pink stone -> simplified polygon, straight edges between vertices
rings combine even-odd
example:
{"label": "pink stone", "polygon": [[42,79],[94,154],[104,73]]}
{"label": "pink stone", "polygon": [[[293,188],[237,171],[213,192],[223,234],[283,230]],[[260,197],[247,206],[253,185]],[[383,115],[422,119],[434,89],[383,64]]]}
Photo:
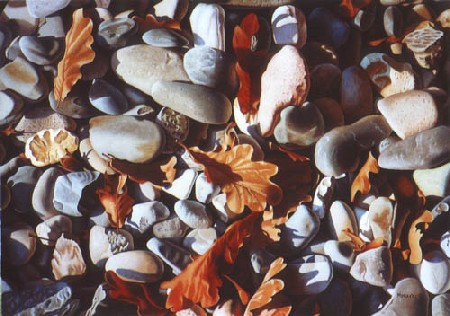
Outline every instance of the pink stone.
{"label": "pink stone", "polygon": [[279,120],[279,114],[282,109],[290,105],[300,106],[304,101],[310,88],[309,75],[305,61],[294,46],[286,45],[276,54],[272,58],[262,76],[261,93],[261,100],[258,115],[258,120],[260,124],[261,133],[264,137],[272,135],[275,126]]}

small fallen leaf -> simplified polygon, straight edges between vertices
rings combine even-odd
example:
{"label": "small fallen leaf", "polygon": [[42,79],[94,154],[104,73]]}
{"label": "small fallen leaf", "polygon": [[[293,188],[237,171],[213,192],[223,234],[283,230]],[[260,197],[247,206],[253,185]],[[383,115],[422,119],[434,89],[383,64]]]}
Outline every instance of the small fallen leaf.
{"label": "small fallen leaf", "polygon": [[72,156],[65,156],[60,159],[60,163],[62,168],[66,171],[70,172],[83,171],[83,164],[77,159]]}
{"label": "small fallen leaf", "polygon": [[[423,254],[420,242],[423,236],[424,231],[428,229],[429,224],[432,222],[433,218],[432,213],[426,209],[416,220],[414,220],[408,232],[408,242],[410,250],[409,262],[412,264],[420,264],[423,259]],[[419,223],[423,225],[423,229],[418,227]]]}
{"label": "small fallen leaf", "polygon": [[[244,316],[251,316],[253,315],[252,311],[262,308],[267,305],[271,302],[273,297],[281,291],[284,287],[284,282],[279,279],[273,279],[274,276],[284,269],[288,265],[284,263],[283,258],[278,258],[270,264],[269,270],[266,274],[260,286],[253,295],[249,302],[245,311]],[[290,305],[286,307],[278,308],[277,309],[265,310],[265,315],[288,315],[291,308]]]}
{"label": "small fallen leaf", "polygon": [[95,53],[90,46],[93,44],[94,40],[91,34],[92,33],[93,23],[91,19],[83,17],[83,9],[76,9],[73,14],[72,26],[66,36],[65,41],[66,45],[64,55],[57,68],[57,75],[54,81],[54,97],[57,102],[57,108],[61,102],[68,94],[77,81],[82,77],[81,72],[81,67],[93,61],[95,57]]}
{"label": "small fallen leaf", "polygon": [[155,16],[151,14],[147,14],[144,20],[143,18],[142,18],[138,16],[134,16],[133,18],[136,22],[138,25],[138,32],[139,34],[143,34],[149,30],[153,29],[162,28],[167,28],[176,30],[180,30],[180,22],[176,20],[165,17],[155,17]]}
{"label": "small fallen leaf", "polygon": [[7,137],[18,132],[14,129],[13,125],[8,125],[6,128],[0,131],[1,134]]}
{"label": "small fallen leaf", "polygon": [[104,187],[97,190],[96,192],[99,197],[99,199],[106,211],[110,222],[113,227],[120,228],[124,225],[126,216],[131,213],[134,200],[131,196],[128,195],[126,185],[127,176],[121,175],[120,176],[103,174],[105,182]]}
{"label": "small fallen leaf", "polygon": [[357,252],[364,252],[368,250],[380,247],[384,245],[385,243],[383,238],[379,237],[373,240],[368,243],[363,240],[362,239],[362,238],[356,235],[348,228],[343,230],[343,233],[346,235],[350,238],[353,245],[353,249]]}
{"label": "small fallen leaf", "polygon": [[369,193],[371,186],[369,175],[370,173],[377,174],[379,173],[379,168],[377,160],[372,155],[369,151],[369,155],[367,160],[360,170],[358,174],[355,178],[352,184],[351,189],[351,202],[354,202],[357,193],[365,194]]}

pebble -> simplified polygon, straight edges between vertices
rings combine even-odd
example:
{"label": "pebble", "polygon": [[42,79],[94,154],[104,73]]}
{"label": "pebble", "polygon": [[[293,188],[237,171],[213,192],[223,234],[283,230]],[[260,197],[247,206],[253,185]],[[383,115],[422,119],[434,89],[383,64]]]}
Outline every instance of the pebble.
{"label": "pebble", "polygon": [[185,141],[189,134],[190,119],[185,115],[179,113],[167,107],[163,107],[157,116],[158,123],[169,133],[171,137],[172,137],[176,140]]}
{"label": "pebble", "polygon": [[328,240],[324,245],[324,254],[330,257],[332,263],[334,268],[345,273],[348,273],[355,259],[355,254],[353,250],[353,246],[352,243],[333,240]]}
{"label": "pebble", "polygon": [[[1,15],[3,22],[8,23],[12,23],[14,26],[14,31],[22,35],[30,35],[36,32],[41,21],[41,19],[31,16],[29,11],[27,7],[27,2],[15,2],[13,3],[7,2],[5,6],[1,6],[3,7],[3,11]],[[40,2],[39,0],[35,1]]]}
{"label": "pebble", "polygon": [[45,37],[31,36],[21,36],[19,42],[19,46],[21,51],[24,55],[28,61],[34,63],[38,65],[49,65],[55,63],[61,56],[63,52],[63,47],[62,42],[54,38],[49,36]]}
{"label": "pebble", "polygon": [[347,281],[341,278],[335,276],[326,290],[319,295],[318,300],[321,315],[348,316],[352,314],[352,295],[350,287]]}
{"label": "pebble", "polygon": [[182,171],[181,173],[172,183],[169,187],[163,187],[163,191],[170,194],[174,196],[180,200],[184,200],[188,199],[190,195],[197,178],[197,169],[192,168]]}
{"label": "pebble", "polygon": [[195,194],[197,201],[201,202],[202,203],[208,203],[212,202],[213,198],[220,193],[221,189],[220,190],[220,186],[214,184],[207,181],[207,176],[203,173],[201,173],[197,178],[195,184]]}
{"label": "pebble", "polygon": [[96,54],[92,62],[85,65],[81,68],[81,72],[82,76],[81,80],[86,81],[90,81],[95,79],[99,79],[104,77],[110,69],[110,53],[106,50],[102,50],[100,47],[95,50]]}
{"label": "pebble", "polygon": [[333,191],[334,193],[335,179],[332,177],[323,177],[320,181],[316,187],[313,199],[312,208],[313,212],[320,218],[318,219],[324,219],[325,215],[329,211],[332,201]]}
{"label": "pebble", "polygon": [[275,44],[282,45],[293,45],[299,48],[303,47],[306,43],[307,33],[306,19],[303,13],[297,8],[291,5],[285,5],[279,7],[273,12],[271,20],[273,37]]}
{"label": "pebble", "polygon": [[39,239],[44,245],[49,246],[54,246],[59,237],[65,234],[70,236],[72,233],[72,222],[70,218],[66,216],[62,215],[56,215],[40,223],[36,227],[36,234]]}
{"label": "pebble", "polygon": [[7,64],[0,69],[0,89],[10,89],[16,92],[22,96],[33,101],[38,101],[44,98],[48,94],[49,88],[48,84],[41,73],[30,63],[21,57],[19,57]]}
{"label": "pebble", "polygon": [[152,96],[152,87],[157,80],[171,80],[188,81],[189,78],[184,69],[182,57],[178,54],[167,49],[145,44],[139,44],[122,48],[116,51],[111,58],[111,62],[112,68],[120,79],[124,80],[128,84],[140,90],[150,96]]}
{"label": "pebble", "polygon": [[2,67],[6,62],[6,57],[5,52],[6,54],[6,49],[8,46],[11,40],[12,36],[11,32],[7,26],[5,25],[1,25],[0,28],[0,67]]}
{"label": "pebble", "polygon": [[[440,247],[443,253],[449,258],[450,258],[450,231],[447,231],[441,236]],[[448,204],[445,204],[447,207],[448,208]],[[448,211],[448,210],[449,209],[445,210]]]}
{"label": "pebble", "polygon": [[157,200],[160,196],[160,192],[151,182],[147,181],[143,183],[138,185],[134,185],[134,190],[133,195],[135,198],[136,202],[140,203],[145,202],[149,202]]}
{"label": "pebble", "polygon": [[205,229],[194,229],[187,234],[183,241],[183,246],[190,249],[199,255],[202,255],[206,253],[214,243],[217,237],[216,229],[212,228],[207,228]]}
{"label": "pebble", "polygon": [[10,188],[11,192],[12,202],[15,210],[21,213],[27,213],[31,211],[32,203],[32,197],[33,191],[39,178],[43,173],[41,169],[30,166],[23,166],[18,168],[16,173],[9,177],[7,183]]}
{"label": "pebble", "polygon": [[185,236],[189,228],[178,216],[174,216],[174,217],[164,220],[158,222],[153,225],[152,230],[155,237],[163,239],[168,238],[180,238]]}
{"label": "pebble", "polygon": [[394,208],[391,201],[386,197],[379,197],[370,203],[368,216],[370,228],[374,239],[381,237],[387,242],[387,245],[391,245],[392,239],[392,230],[394,227],[395,213]]}
{"label": "pebble", "polygon": [[194,39],[194,46],[208,46],[220,50],[225,51],[225,11],[220,5],[213,3],[198,3],[196,7],[193,9],[189,19],[192,32]]}
{"label": "pebble", "polygon": [[59,114],[67,116],[76,119],[80,119],[89,118],[99,113],[95,108],[91,106],[88,96],[83,94],[75,88],[73,89],[65,99],[57,103],[54,98],[54,94],[53,90],[50,92],[48,97],[50,106],[53,111]]}
{"label": "pebble", "polygon": [[151,95],[158,104],[169,107],[178,112],[189,117],[198,122],[209,124],[224,124],[229,120],[232,114],[232,107],[228,98],[221,93],[207,87],[187,83],[164,81],[157,81],[153,86]]}
{"label": "pebble", "polygon": [[70,303],[72,296],[72,289],[66,282],[55,282],[46,280],[46,282],[41,281],[29,287],[18,290],[14,290],[6,293],[2,293],[2,312],[6,315],[63,315],[65,307]]}
{"label": "pebble", "polygon": [[252,8],[266,8],[277,7],[281,5],[290,4],[294,2],[296,2],[292,0],[220,0],[217,2],[231,7]]}
{"label": "pebble", "polygon": [[89,238],[89,248],[90,258],[93,264],[97,265],[99,267],[103,267],[109,258],[119,253],[134,250],[134,241],[132,235],[127,231],[123,229],[112,229],[95,225],[90,229]]}
{"label": "pebble", "polygon": [[278,120],[277,118],[281,110],[289,105],[293,105],[297,106],[302,104],[308,94],[310,83],[306,62],[294,46],[286,45],[272,57],[266,69],[261,78],[261,98],[258,119],[262,136],[270,136]]}
{"label": "pebble", "polygon": [[376,316],[403,315],[420,316],[427,315],[428,313],[429,298],[427,293],[420,282],[413,278],[406,278],[396,283],[394,291],[391,298],[381,310],[373,315]]}
{"label": "pebble", "polygon": [[19,43],[21,36],[17,36],[11,41],[6,49],[5,54],[6,58],[12,61],[20,57],[25,59],[25,57],[22,52],[20,48]]}
{"label": "pebble", "polygon": [[84,211],[83,206],[79,205],[84,189],[99,178],[100,173],[95,171],[81,171],[79,172],[72,172],[58,177],[55,182],[54,187],[54,192],[53,203],[56,210],[66,215],[74,217],[81,217],[84,215],[80,212]]}
{"label": "pebble", "polygon": [[206,46],[201,46],[192,48],[184,55],[184,68],[188,75],[190,80],[195,84],[202,85],[213,88],[221,89],[224,86],[228,88],[223,92],[231,90],[234,87],[230,87],[236,75],[234,69],[234,65],[223,51]]}
{"label": "pebble", "polygon": [[341,17],[324,7],[314,8],[308,16],[308,38],[315,39],[320,42],[328,44],[337,49],[346,43],[350,35],[350,27]]}
{"label": "pebble", "polygon": [[54,188],[56,180],[58,177],[64,174],[61,168],[55,167],[50,167],[40,176],[36,183],[34,190],[32,194],[32,205],[37,214],[42,220],[46,220],[58,215],[59,214],[58,210],[54,206],[53,202],[54,196]]}
{"label": "pebble", "polygon": [[14,122],[18,120],[22,114],[23,106],[24,108],[24,103],[21,98],[18,97],[4,91],[0,91],[0,103],[2,106],[0,109],[0,127]]}
{"label": "pebble", "polygon": [[94,79],[90,88],[89,93],[89,99],[91,104],[96,108],[102,112],[106,114],[113,115],[118,115],[126,112],[128,108],[128,104],[127,100],[120,90],[111,84],[106,81],[102,79]]}
{"label": "pebble", "polygon": [[395,6],[388,6],[384,12],[383,21],[384,28],[387,35],[389,36],[393,36],[397,37],[401,36],[401,35],[403,31],[403,14],[401,10],[397,7]]}
{"label": "pebble", "polygon": [[184,248],[180,247],[165,240],[161,240],[157,238],[153,237],[146,243],[146,247],[156,255],[166,264],[171,268],[173,273],[176,275],[180,274],[192,261],[191,255],[189,251]]}
{"label": "pebble", "polygon": [[366,150],[376,145],[384,139],[391,133],[391,129],[386,120],[382,115],[369,115],[350,125],[335,128],[326,134],[316,143],[315,152],[315,165],[325,176],[339,176],[346,172],[355,172],[359,165],[359,151]]}
{"label": "pebble", "polygon": [[170,212],[168,208],[161,202],[157,201],[149,202],[140,203],[133,205],[131,214],[126,220],[125,227],[132,230],[137,230],[141,234],[146,233],[155,223],[166,219],[170,216]]}
{"label": "pebble", "polygon": [[[160,126],[148,120],[140,120],[131,116],[119,115],[117,116],[98,116],[90,119],[89,124],[90,141],[92,146],[101,157],[110,156],[120,159],[126,160],[133,163],[145,163],[150,161],[156,157],[160,152],[165,142],[165,136]],[[152,134],[152,138],[147,136]]]}
{"label": "pebble", "polygon": [[379,166],[386,169],[405,170],[425,169],[434,168],[450,162],[450,144],[448,141],[448,135],[450,135],[450,127],[446,126],[440,126],[416,134],[403,140],[390,145],[380,153],[378,160]]}
{"label": "pebble", "polygon": [[393,276],[393,266],[391,253],[389,248],[385,246],[382,246],[377,248],[368,250],[359,254],[351,268],[350,273],[356,280],[363,281],[375,286],[384,287],[388,285],[391,281]]}
{"label": "pebble", "polygon": [[44,23],[40,25],[38,31],[38,35],[41,37],[48,37],[63,38],[65,37],[64,28],[63,24],[64,24],[62,16],[55,15],[57,16],[46,17]]}
{"label": "pebble", "polygon": [[437,20],[441,25],[444,28],[449,28],[450,26],[450,9],[448,9],[443,11],[442,11],[437,19]]}
{"label": "pebble", "polygon": [[107,160],[103,158],[94,150],[92,146],[89,138],[84,138],[86,139],[81,140],[79,144],[79,148],[81,156],[93,169],[103,174],[112,175],[116,173],[113,169],[108,166]]}
{"label": "pebble", "polygon": [[185,16],[188,10],[189,4],[189,0],[164,0],[154,5],[155,16],[160,17],[165,17],[176,20],[181,21]]}
{"label": "pebble", "polygon": [[378,5],[375,3],[371,3],[365,7],[361,8],[356,14],[352,21],[352,26],[354,26],[362,32],[366,32],[372,28],[377,17],[378,12],[377,14]]}
{"label": "pebble", "polygon": [[344,125],[344,118],[343,109],[337,101],[332,98],[326,97],[322,98],[316,99],[313,102],[316,107],[318,108],[322,115],[324,123],[324,131],[327,132],[332,130],[333,128]]}
{"label": "pebble", "polygon": [[11,265],[18,266],[28,263],[31,258],[35,253],[36,249],[36,235],[34,229],[30,226],[26,224],[19,224],[19,226],[11,229],[5,229],[5,237],[3,241],[5,244],[5,257],[8,258],[7,263]]}
{"label": "pebble", "polygon": [[80,247],[75,241],[70,239],[66,239],[64,236],[60,236],[57,240],[55,246],[53,254],[53,258],[51,261],[52,270],[55,280],[60,280],[66,277],[70,277],[81,276],[86,272],[86,265],[82,256]]}
{"label": "pebble", "polygon": [[237,218],[238,215],[230,210],[226,203],[226,193],[222,193],[217,195],[212,199],[212,203],[216,211],[217,216],[218,216],[223,222],[228,223]]}
{"label": "pebble", "polygon": [[450,293],[445,293],[437,296],[432,299],[432,315],[435,316],[445,316],[450,314]]}
{"label": "pebble", "polygon": [[207,213],[205,205],[201,203],[193,201],[185,200],[180,200],[175,203],[174,208],[175,213],[179,216],[181,220],[191,228],[207,228],[211,227],[212,223],[210,218]]}
{"label": "pebble", "polygon": [[417,28],[412,32],[405,36],[402,42],[405,43],[409,50],[413,52],[415,60],[419,66],[425,69],[431,69],[437,66],[441,56],[442,46],[442,40],[444,33],[440,30],[434,28],[430,26],[426,26],[421,28]]}
{"label": "pebble", "polygon": [[164,271],[163,262],[156,255],[151,252],[143,250],[134,250],[114,255],[108,259],[105,267],[106,271],[111,271],[116,273],[118,277],[125,281],[141,283],[152,283],[160,280]]}
{"label": "pebble", "polygon": [[101,22],[98,28],[99,44],[109,49],[117,49],[125,46],[130,39],[137,31],[137,27],[136,23],[133,19],[127,18],[113,18],[108,20]]}
{"label": "pebble", "polygon": [[365,56],[361,61],[360,65],[367,73],[371,81],[376,87],[378,92],[385,98],[400,93],[412,90],[414,90],[416,84],[415,83],[414,72],[412,66],[408,63],[402,63],[398,62],[384,53],[372,53]]}
{"label": "pebble", "polygon": [[333,277],[333,271],[332,264],[326,256],[318,255],[309,255],[295,260],[295,261],[289,263],[285,269],[286,273],[283,279],[285,283],[285,290],[288,295],[315,295],[324,291],[329,285]]}
{"label": "pebble", "polygon": [[334,239],[336,239],[339,241],[351,241],[350,237],[343,233],[343,230],[349,229],[351,233],[358,234],[359,231],[356,218],[354,213],[350,207],[346,203],[339,201],[335,201],[331,204],[330,211],[328,216],[329,226],[330,232]]}
{"label": "pebble", "polygon": [[[144,43],[157,47],[166,48],[174,48],[185,47],[189,45],[189,40],[184,36],[178,32],[171,29],[161,28],[156,29],[152,29],[144,33],[142,37]],[[183,57],[186,58],[186,55]]]}
{"label": "pebble", "polygon": [[444,197],[450,194],[450,163],[446,163],[440,167],[429,169],[415,170],[413,174],[415,183],[425,196],[431,196]]}
{"label": "pebble", "polygon": [[29,12],[31,16],[38,18],[44,18],[64,8],[70,4],[71,0],[28,0],[26,4]]}
{"label": "pebble", "polygon": [[306,147],[312,145],[322,137],[324,133],[324,120],[322,115],[318,108],[312,102],[307,102],[300,106],[289,106],[280,111],[280,120],[275,127],[274,132],[275,139],[282,144],[290,144],[297,145],[301,147]]}
{"label": "pebble", "polygon": [[399,137],[403,139],[434,127],[438,124],[438,107],[431,94],[425,91],[420,91],[415,90],[407,92],[399,93],[387,98],[381,99],[378,103],[378,109],[386,118],[389,124]]}
{"label": "pebble", "polygon": [[418,274],[419,278],[422,283],[423,287],[429,292],[436,295],[441,294],[447,292],[450,288],[450,281],[449,277],[450,271],[450,261],[442,252],[438,250],[434,250],[424,255],[422,263],[418,267]]}
{"label": "pebble", "polygon": [[308,96],[314,98],[314,102],[317,98],[328,97],[337,97],[339,94],[341,82],[341,78],[342,74],[341,69],[336,65],[332,63],[323,63],[317,65],[312,68],[310,75],[311,81],[311,85],[310,90]]}
{"label": "pebble", "polygon": [[359,66],[354,65],[347,68],[342,72],[341,89],[341,105],[343,110],[346,123],[353,123],[366,116],[374,113],[373,106],[373,100],[371,84],[368,74]]}

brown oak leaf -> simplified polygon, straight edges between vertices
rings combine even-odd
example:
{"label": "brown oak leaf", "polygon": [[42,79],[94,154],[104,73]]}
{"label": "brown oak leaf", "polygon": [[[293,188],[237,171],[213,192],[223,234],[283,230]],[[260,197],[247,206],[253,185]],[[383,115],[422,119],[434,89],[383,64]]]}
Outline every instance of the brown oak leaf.
{"label": "brown oak leaf", "polygon": [[134,16],[133,18],[136,22],[138,25],[138,34],[142,34],[148,31],[148,30],[160,28],[167,28],[176,30],[180,30],[180,22],[176,20],[165,17],[155,17],[155,16],[151,14],[147,14],[145,18],[142,18],[138,16]]}
{"label": "brown oak leaf", "polygon": [[91,34],[92,33],[93,23],[91,19],[83,16],[83,9],[78,9],[74,11],[73,16],[72,26],[66,36],[65,41],[66,45],[64,55],[57,68],[57,75],[54,81],[54,98],[58,102],[57,106],[68,94],[77,81],[82,77],[81,72],[81,67],[93,61],[95,57],[95,53],[92,49],[91,46],[94,40]]}
{"label": "brown oak leaf", "polygon": [[358,192],[362,194],[366,194],[370,192],[371,185],[369,177],[369,173],[378,174],[379,172],[379,168],[377,160],[372,155],[369,151],[369,155],[367,160],[360,170],[358,174],[355,178],[352,184],[351,189],[351,202],[353,202]]}
{"label": "brown oak leaf", "polygon": [[120,228],[124,225],[126,216],[131,213],[134,200],[129,194],[128,196],[126,184],[127,176],[121,175],[117,176],[104,174],[103,176],[105,181],[104,187],[96,190],[99,199],[106,211],[110,222],[113,227]]}
{"label": "brown oak leaf", "polygon": [[[423,236],[424,231],[428,229],[429,225],[432,222],[433,218],[431,211],[426,210],[415,220],[414,220],[408,232],[408,242],[410,250],[409,262],[412,264],[420,264],[423,258],[423,254],[422,249],[420,243]],[[422,228],[417,227],[421,224]]]}
{"label": "brown oak leaf", "polygon": [[[266,274],[258,290],[254,293],[247,306],[245,311],[244,316],[249,316],[253,315],[252,311],[262,308],[267,305],[271,302],[273,297],[281,291],[284,287],[284,282],[279,279],[274,279],[273,277],[285,268],[287,264],[284,263],[283,258],[278,258],[270,264],[269,270]],[[289,315],[290,309],[291,311],[291,306],[287,306],[274,309],[266,309],[259,315]]]}

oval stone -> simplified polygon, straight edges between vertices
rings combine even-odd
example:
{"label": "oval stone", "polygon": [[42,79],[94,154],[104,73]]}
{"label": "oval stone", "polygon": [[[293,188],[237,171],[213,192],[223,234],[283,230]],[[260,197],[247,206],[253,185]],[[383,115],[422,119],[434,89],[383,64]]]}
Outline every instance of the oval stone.
{"label": "oval stone", "polygon": [[120,90],[106,81],[102,79],[95,79],[92,83],[91,87],[89,91],[89,99],[92,105],[102,112],[106,114],[113,115],[117,115],[126,112],[128,108],[128,104],[127,100]]}
{"label": "oval stone", "polygon": [[167,48],[189,46],[189,40],[178,32],[174,31],[174,30],[162,28],[152,29],[144,33],[142,37],[144,43],[158,47]]}

